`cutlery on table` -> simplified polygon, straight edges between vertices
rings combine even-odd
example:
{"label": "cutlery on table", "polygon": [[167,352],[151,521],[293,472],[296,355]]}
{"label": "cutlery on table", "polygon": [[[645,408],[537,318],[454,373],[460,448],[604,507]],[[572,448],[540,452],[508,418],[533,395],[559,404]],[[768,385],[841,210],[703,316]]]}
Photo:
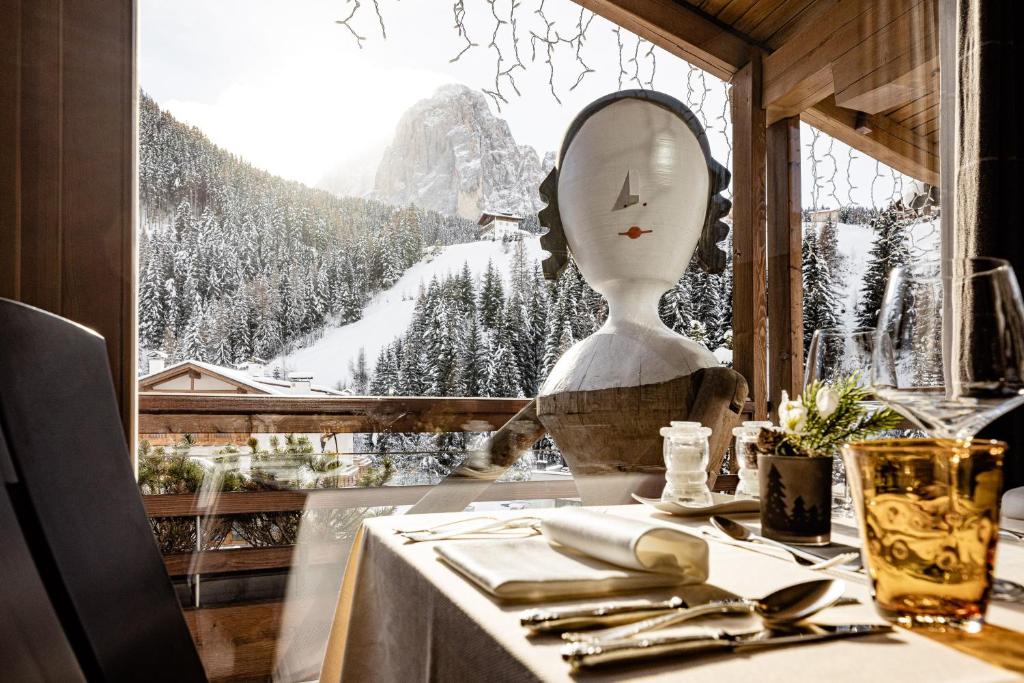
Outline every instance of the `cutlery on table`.
{"label": "cutlery on table", "polygon": [[696,618],[716,614],[755,614],[770,624],[794,623],[807,618],[820,611],[835,604],[842,596],[846,585],[839,579],[820,579],[788,586],[759,599],[736,599],[715,601],[685,609],[675,610],[669,613],[622,626],[587,632],[570,632],[562,634],[563,639],[570,641],[603,642],[628,638],[644,632],[677,624]]}
{"label": "cutlery on table", "polygon": [[992,589],[991,596],[993,600],[1004,602],[1019,602],[1024,603],[1024,585],[1007,579],[994,578],[992,582]]}
{"label": "cutlery on table", "polygon": [[687,603],[679,596],[674,596],[668,599],[657,601],[642,599],[555,608],[538,608],[525,611],[521,614],[520,625],[536,633],[541,633],[608,626],[633,622],[652,616],[688,607]]}
{"label": "cutlery on table", "polygon": [[478,535],[499,537],[510,536],[514,537],[535,535],[540,533],[541,520],[536,517],[524,517],[501,520],[491,517],[475,517],[441,524],[430,528],[414,530],[395,530],[396,534],[401,536],[408,542],[426,542],[477,536]]}
{"label": "cutlery on table", "polygon": [[1024,532],[1013,530],[1002,526],[999,530],[999,534],[1017,541],[1024,541]]}
{"label": "cutlery on table", "polygon": [[[835,558],[825,559],[796,547],[770,539],[755,533],[746,526],[726,517],[718,515],[712,515],[709,520],[714,527],[734,540],[740,541],[761,543],[782,549],[790,553],[797,562],[805,566],[826,564],[830,567],[835,565]],[[855,554],[846,562],[851,562],[858,558],[860,554]]]}
{"label": "cutlery on table", "polygon": [[[534,634],[560,633],[618,626],[676,612],[689,607],[682,599],[674,599],[656,602],[645,600],[610,603],[572,608],[532,609],[521,614],[520,624]],[[831,606],[836,607],[861,604],[859,599],[851,597],[842,597]]]}
{"label": "cutlery on table", "polygon": [[740,652],[756,648],[767,648],[811,643],[837,639],[890,633],[894,629],[888,625],[864,624],[830,625],[808,625],[773,628],[735,633],[723,631],[708,634],[637,638],[630,638],[612,641],[568,643],[562,650],[562,658],[570,664],[573,670],[616,664],[625,664],[673,656],[696,656],[708,654]]}

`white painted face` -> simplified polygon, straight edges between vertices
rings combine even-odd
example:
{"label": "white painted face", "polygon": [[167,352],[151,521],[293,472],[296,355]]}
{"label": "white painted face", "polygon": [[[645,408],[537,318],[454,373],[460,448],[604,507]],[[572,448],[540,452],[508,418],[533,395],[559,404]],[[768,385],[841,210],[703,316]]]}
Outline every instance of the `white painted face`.
{"label": "white painted face", "polygon": [[693,132],[673,113],[653,103],[636,99],[623,99],[604,108],[587,119],[570,144],[559,169],[558,184],[559,211],[569,247],[586,281],[602,294],[609,282],[643,280],[663,282],[667,291],[682,276],[693,255],[704,224],[710,183],[706,160]]}

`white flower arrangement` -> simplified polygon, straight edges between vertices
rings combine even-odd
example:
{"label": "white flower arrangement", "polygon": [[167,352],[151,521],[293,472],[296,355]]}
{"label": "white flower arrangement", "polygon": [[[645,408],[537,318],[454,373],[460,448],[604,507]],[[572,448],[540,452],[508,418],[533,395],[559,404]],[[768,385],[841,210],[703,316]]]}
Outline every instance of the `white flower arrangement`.
{"label": "white flower arrangement", "polygon": [[867,390],[859,386],[859,373],[855,373],[831,383],[813,382],[802,395],[792,400],[784,391],[778,410],[779,428],[761,428],[758,440],[758,450],[765,454],[796,456],[831,456],[842,444],[897,427],[901,421],[899,414],[886,407],[870,413],[863,403],[871,397]]}

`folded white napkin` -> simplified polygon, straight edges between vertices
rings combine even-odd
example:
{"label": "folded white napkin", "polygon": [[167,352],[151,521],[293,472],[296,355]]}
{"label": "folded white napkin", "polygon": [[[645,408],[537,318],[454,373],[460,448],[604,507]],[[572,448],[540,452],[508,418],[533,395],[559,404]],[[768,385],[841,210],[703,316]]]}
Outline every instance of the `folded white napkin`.
{"label": "folded white napkin", "polygon": [[438,544],[435,549],[440,558],[488,593],[502,600],[546,600],[593,596],[616,592],[705,582],[708,575],[708,545],[703,539],[672,528],[587,510],[567,510],[544,520],[542,524],[543,537],[500,540],[456,541]]}

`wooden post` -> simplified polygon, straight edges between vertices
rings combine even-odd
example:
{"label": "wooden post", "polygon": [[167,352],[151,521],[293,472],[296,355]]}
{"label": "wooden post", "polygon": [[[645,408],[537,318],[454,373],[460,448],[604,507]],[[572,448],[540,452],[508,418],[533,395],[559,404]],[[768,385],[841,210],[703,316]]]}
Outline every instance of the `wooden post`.
{"label": "wooden post", "polygon": [[0,296],[25,302],[83,324],[104,336],[127,439],[134,441],[136,353],[135,275],[135,98],[134,46],[135,3],[131,0],[96,3],[63,3],[56,0],[0,0],[0,159]]}
{"label": "wooden post", "polygon": [[767,347],[766,254],[765,113],[762,107],[760,51],[752,51],[750,62],[740,69],[732,80],[731,109],[733,128],[733,239],[734,261],[733,328],[734,368],[747,379],[756,420],[767,417]]}
{"label": "wooden post", "polygon": [[803,382],[802,247],[800,142],[799,116],[781,119],[767,128],[767,177],[768,199],[767,229],[768,277],[767,297],[769,328],[769,352],[768,361],[770,406],[778,406],[781,392],[785,390],[793,397],[801,392]]}

